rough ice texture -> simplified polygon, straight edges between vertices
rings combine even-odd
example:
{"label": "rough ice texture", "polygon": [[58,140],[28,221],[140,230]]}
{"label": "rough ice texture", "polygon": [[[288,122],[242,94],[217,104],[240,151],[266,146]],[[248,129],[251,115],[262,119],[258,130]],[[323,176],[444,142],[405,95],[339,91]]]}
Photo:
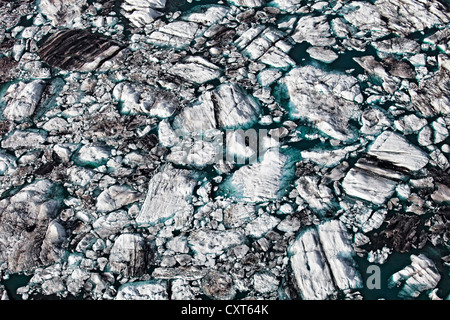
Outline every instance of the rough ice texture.
{"label": "rough ice texture", "polygon": [[325,16],[313,16],[307,15],[300,18],[297,22],[297,26],[292,35],[293,40],[298,43],[307,42],[314,46],[331,46],[335,44],[336,40],[332,36],[330,32],[330,26]]}
{"label": "rough ice texture", "polygon": [[54,26],[65,26],[69,27],[73,24],[75,19],[80,18],[83,10],[87,8],[87,0],[43,0],[38,3],[43,13],[50,20]]}
{"label": "rough ice texture", "polygon": [[187,46],[198,36],[204,31],[204,27],[201,26],[193,22],[181,21],[176,21],[165,25],[151,33],[147,39],[147,41],[156,45],[167,47],[173,47],[177,49],[181,49]]}
{"label": "rough ice texture", "polygon": [[154,175],[150,181],[146,198],[139,214],[136,219],[136,222],[141,225],[150,225],[159,222],[163,222],[171,218],[175,219],[175,225],[179,228],[185,227],[193,214],[193,207],[191,203],[192,194],[197,182],[191,171],[182,169],[175,169],[170,165],[166,165],[162,170]]}
{"label": "rough ice texture", "polygon": [[319,225],[317,228],[310,228],[303,232],[294,242],[289,249],[291,263],[300,293],[305,300],[322,300],[330,298],[336,294],[338,290],[356,289],[362,287],[362,281],[361,277],[356,269],[356,265],[352,257],[353,251],[349,237],[345,227],[339,220],[332,220]]}
{"label": "rough ice texture", "polygon": [[27,83],[19,82],[10,86],[2,100],[7,102],[5,109],[3,111],[3,115],[6,119],[20,121],[33,115],[40,100],[46,84],[43,80],[35,80]]}
{"label": "rough ice texture", "polygon": [[175,97],[167,92],[155,88],[150,86],[136,83],[121,82],[115,86],[113,92],[114,97],[122,103],[121,108],[121,112],[127,114],[137,114],[142,113],[161,118],[166,118],[172,116],[178,106],[178,103]]}
{"label": "rough ice texture", "polygon": [[244,243],[246,238],[244,232],[240,229],[229,229],[221,231],[211,230],[201,230],[195,231],[190,234],[188,238],[188,244],[195,254],[216,254],[218,255],[231,248],[240,245]]}
{"label": "rough ice texture", "polygon": [[297,180],[295,184],[297,190],[299,194],[309,205],[312,209],[317,210],[329,210],[333,208],[332,201],[334,195],[330,188],[320,183],[319,178],[314,176],[302,176]]}
{"label": "rough ice texture", "polygon": [[335,139],[342,140],[349,140],[352,136],[349,121],[356,118],[359,114],[359,108],[357,104],[362,102],[362,97],[358,83],[356,78],[348,75],[336,73],[329,73],[312,66],[306,66],[292,69],[282,81],[286,86],[290,101],[290,117],[294,119],[303,119],[311,122],[321,131]]}
{"label": "rough ice texture", "polygon": [[384,161],[388,161],[399,167],[405,168],[412,171],[415,171],[420,169],[427,165],[428,161],[428,156],[423,151],[412,145],[403,137],[391,131],[386,131],[379,135],[373,144],[368,148],[368,154],[374,156],[379,159]]}
{"label": "rough ice texture", "polygon": [[184,62],[178,63],[169,69],[169,73],[188,81],[195,83],[200,84],[210,81],[219,77],[222,72],[219,67],[211,63],[205,59],[200,57],[188,57]]}
{"label": "rough ice texture", "polygon": [[392,275],[389,282],[389,287],[398,286],[402,286],[398,297],[405,298],[417,298],[424,291],[432,289],[439,283],[441,276],[438,271],[434,262],[423,254],[417,255],[411,255],[410,259],[412,263],[404,269],[397,272]]}
{"label": "rough ice texture", "polygon": [[114,185],[105,190],[98,196],[97,200],[96,207],[99,212],[110,212],[118,209],[126,205],[136,201],[139,197],[139,193],[126,186]]}
{"label": "rough ice texture", "polygon": [[51,263],[58,261],[61,257],[62,252],[60,250],[65,234],[64,229],[55,222],[51,223],[58,215],[60,208],[60,202],[54,198],[55,185],[50,180],[40,180],[26,186],[13,196],[0,201],[0,266],[7,269],[11,272],[16,272],[25,271],[35,267]]}
{"label": "rough ice texture", "polygon": [[245,93],[242,88],[234,84],[223,84],[213,91],[208,91],[202,94],[197,103],[190,107],[185,108],[174,120],[174,127],[188,133],[199,133],[221,128],[223,129],[239,127],[240,128],[247,127],[256,122],[261,111],[261,107],[253,97]]}
{"label": "rough ice texture", "polygon": [[168,291],[167,284],[164,282],[140,281],[141,282],[128,283],[121,286],[118,291],[117,295],[115,299],[118,300],[169,300],[167,289]]}
{"label": "rough ice texture", "polygon": [[1,143],[1,147],[7,149],[33,148],[38,147],[44,143],[46,139],[46,134],[43,132],[39,132],[32,130],[15,130],[10,136],[5,139],[3,139]]}
{"label": "rough ice texture", "polygon": [[224,186],[233,198],[239,201],[254,203],[272,200],[279,198],[285,172],[284,171],[284,166],[288,157],[280,153],[276,150],[272,151],[271,150],[266,152],[262,161],[261,162],[242,167],[234,173]]}
{"label": "rough ice texture", "polygon": [[373,173],[373,172],[357,168],[352,168],[347,174],[342,182],[342,186],[344,190],[348,195],[369,201],[378,204],[382,204],[394,194],[397,183],[390,179]]}
{"label": "rough ice texture", "polygon": [[122,11],[125,17],[135,26],[141,28],[145,27],[155,20],[157,18],[162,15],[162,12],[158,10],[163,10],[166,4],[166,0],[125,0],[121,5]]}
{"label": "rough ice texture", "polygon": [[121,274],[125,276],[141,276],[147,271],[147,267],[150,262],[151,256],[151,251],[144,237],[139,234],[121,234],[115,241],[110,253],[109,264],[109,270],[114,273]]}

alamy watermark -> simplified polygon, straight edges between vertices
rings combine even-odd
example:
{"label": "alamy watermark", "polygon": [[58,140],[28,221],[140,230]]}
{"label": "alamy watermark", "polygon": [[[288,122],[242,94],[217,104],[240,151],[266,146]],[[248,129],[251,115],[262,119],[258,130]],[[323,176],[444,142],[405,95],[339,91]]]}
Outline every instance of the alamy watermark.
{"label": "alamy watermark", "polygon": [[270,131],[266,129],[255,129],[251,128],[246,130],[240,129],[231,129],[223,131],[213,130],[198,132],[185,132],[181,130],[175,130],[177,142],[172,148],[172,156],[177,160],[189,164],[200,166],[211,165],[226,161],[227,162],[240,165],[256,163],[261,160],[262,156],[269,150],[278,152],[279,142],[279,136],[276,134],[270,134]]}

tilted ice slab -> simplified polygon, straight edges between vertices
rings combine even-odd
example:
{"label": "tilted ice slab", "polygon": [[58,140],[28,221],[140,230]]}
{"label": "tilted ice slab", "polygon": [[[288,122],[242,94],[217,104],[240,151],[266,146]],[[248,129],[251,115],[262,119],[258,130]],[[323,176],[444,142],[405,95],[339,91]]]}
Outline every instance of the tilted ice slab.
{"label": "tilted ice slab", "polygon": [[410,259],[411,259],[412,264],[392,275],[389,281],[389,287],[399,286],[403,285],[399,293],[399,297],[404,298],[417,298],[423,291],[433,289],[439,283],[441,276],[434,262],[423,254],[417,255],[411,255]]}
{"label": "tilted ice slab", "polygon": [[362,287],[362,281],[361,277],[356,269],[356,265],[353,259],[353,251],[349,236],[344,225],[338,220],[330,220],[314,228],[310,228],[300,234],[288,250],[293,271],[302,297],[306,300],[323,300],[329,298],[335,294],[337,290],[356,289]]}
{"label": "tilted ice slab", "polygon": [[217,78],[221,75],[222,71],[220,68],[205,59],[201,57],[193,56],[189,56],[185,61],[178,63],[171,67],[168,71],[169,73],[182,78],[192,83],[201,84]]}
{"label": "tilted ice slab", "polygon": [[163,14],[160,10],[164,9],[166,4],[166,0],[125,0],[121,5],[124,16],[135,26],[141,28],[145,27],[152,22],[157,18]]}
{"label": "tilted ice slab", "polygon": [[388,161],[397,166],[413,171],[419,170],[428,164],[428,158],[427,154],[411,144],[403,137],[391,131],[386,131],[380,134],[368,150],[368,154],[374,156],[380,160]]}
{"label": "tilted ice slab", "polygon": [[286,34],[279,30],[261,25],[258,25],[247,30],[236,40],[235,44],[242,52],[246,56],[253,60],[258,61],[277,68],[287,68],[296,64],[289,56],[288,53],[292,48],[291,44],[284,40],[286,38]]}
{"label": "tilted ice slab", "polygon": [[268,150],[264,155],[263,161],[242,167],[233,173],[233,174],[222,186],[234,200],[246,202],[254,203],[277,199],[279,197],[283,182],[283,178],[286,173],[284,171],[284,167],[287,161],[287,156],[280,153],[276,150]]}
{"label": "tilted ice slab", "polygon": [[197,184],[197,182],[192,171],[174,168],[170,165],[165,165],[160,172],[156,173],[150,181],[147,195],[140,212],[135,221],[141,225],[150,225],[165,221],[171,218],[175,219],[175,227],[180,228],[186,226],[194,211],[191,201],[194,188]]}
{"label": "tilted ice slab", "polygon": [[3,115],[6,119],[19,121],[25,118],[32,116],[40,100],[46,84],[43,80],[35,80],[27,83],[19,82],[10,86],[7,90],[5,95],[2,100],[7,102],[6,106],[3,112]]}
{"label": "tilted ice slab", "polygon": [[344,190],[348,195],[369,201],[376,204],[382,204],[394,194],[397,182],[393,180],[376,174],[370,171],[357,168],[352,168],[347,174],[342,182],[342,186]]}
{"label": "tilted ice slab", "polygon": [[339,140],[347,140],[353,137],[349,127],[349,120],[357,118],[360,112],[359,108],[356,103],[361,103],[363,99],[357,79],[349,75],[337,73],[330,73],[309,65],[291,70],[281,81],[286,86],[290,99],[290,117],[293,119],[304,119],[309,121],[315,125],[319,130],[332,137]]}
{"label": "tilted ice slab", "polygon": [[114,185],[105,190],[99,194],[97,198],[96,207],[97,211],[102,212],[110,212],[118,209],[139,199],[140,193],[124,185]]}

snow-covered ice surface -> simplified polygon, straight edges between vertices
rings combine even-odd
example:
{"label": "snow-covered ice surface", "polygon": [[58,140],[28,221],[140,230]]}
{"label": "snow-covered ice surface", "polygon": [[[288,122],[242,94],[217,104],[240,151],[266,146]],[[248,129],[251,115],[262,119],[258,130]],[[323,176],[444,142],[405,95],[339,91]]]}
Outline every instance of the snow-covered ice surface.
{"label": "snow-covered ice surface", "polygon": [[[155,0],[91,1],[33,0],[29,1],[0,1],[0,218],[0,299],[102,299],[106,300],[287,299],[450,299],[450,58],[450,7],[447,1],[399,0],[345,1],[255,0]],[[379,279],[368,270],[381,270]]]}

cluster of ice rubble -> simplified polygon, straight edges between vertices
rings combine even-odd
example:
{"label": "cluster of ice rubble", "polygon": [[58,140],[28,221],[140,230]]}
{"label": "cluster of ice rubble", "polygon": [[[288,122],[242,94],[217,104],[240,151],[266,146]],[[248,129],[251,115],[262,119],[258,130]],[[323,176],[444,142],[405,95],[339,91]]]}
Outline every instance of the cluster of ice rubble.
{"label": "cluster of ice rubble", "polygon": [[[214,1],[129,0],[119,1],[45,0],[24,2],[0,1],[0,232],[0,299],[16,298],[151,299],[371,299],[371,290],[366,286],[367,263],[394,270],[380,288],[401,298],[449,299],[450,292],[445,286],[450,268],[450,176],[449,171],[450,75],[450,6],[444,1],[401,0],[349,1],[250,0]],[[27,284],[13,291],[9,285],[17,277],[27,277]],[[265,132],[256,138],[259,147],[251,146],[252,132]],[[396,261],[397,256],[410,257],[411,265]]]}

